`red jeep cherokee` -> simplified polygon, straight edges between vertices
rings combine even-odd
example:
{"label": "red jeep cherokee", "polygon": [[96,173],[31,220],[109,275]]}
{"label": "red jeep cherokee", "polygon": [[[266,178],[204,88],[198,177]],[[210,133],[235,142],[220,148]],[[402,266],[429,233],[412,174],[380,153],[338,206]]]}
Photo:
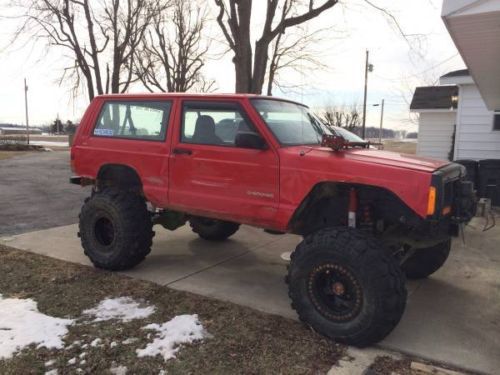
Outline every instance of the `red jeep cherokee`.
{"label": "red jeep cherokee", "polygon": [[146,95],[110,95],[97,97],[92,101],[79,126],[71,152],[73,183],[93,186],[92,194],[81,209],[79,234],[85,253],[96,267],[112,270],[121,270],[133,267],[145,259],[150,251],[155,223],[172,231],[189,221],[194,232],[204,239],[214,241],[225,240],[236,232],[241,224],[256,226],[274,233],[295,233],[304,238],[292,254],[286,278],[293,307],[302,320],[324,335],[349,344],[365,346],[383,339],[397,325],[404,311],[406,300],[405,275],[410,278],[423,278],[433,273],[443,265],[450,251],[450,238],[457,235],[460,224],[468,222],[474,213],[475,201],[471,183],[464,181],[464,168],[456,164],[373,149],[365,141],[343,129],[327,127],[318,120],[306,106],[290,101],[253,95],[214,95],[150,94]]}

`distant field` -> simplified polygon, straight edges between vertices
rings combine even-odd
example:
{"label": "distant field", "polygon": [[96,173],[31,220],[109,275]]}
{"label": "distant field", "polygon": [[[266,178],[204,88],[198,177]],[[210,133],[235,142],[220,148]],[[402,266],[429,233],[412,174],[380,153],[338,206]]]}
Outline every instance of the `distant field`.
{"label": "distant field", "polygon": [[383,140],[384,148],[384,150],[397,152],[411,154],[416,154],[417,143],[416,140],[414,142],[412,141],[386,140]]}
{"label": "distant field", "polygon": [[42,141],[61,142],[67,142],[68,140],[68,136],[66,135],[31,135],[29,140],[36,141]]}

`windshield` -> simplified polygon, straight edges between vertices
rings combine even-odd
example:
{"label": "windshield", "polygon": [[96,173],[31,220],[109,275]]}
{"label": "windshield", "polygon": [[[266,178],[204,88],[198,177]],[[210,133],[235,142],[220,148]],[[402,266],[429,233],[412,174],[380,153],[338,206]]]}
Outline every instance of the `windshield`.
{"label": "windshield", "polygon": [[276,100],[266,99],[253,99],[251,102],[262,118],[282,145],[288,146],[297,145],[317,145],[321,144],[323,134],[334,135],[339,135],[351,142],[365,142],[364,140],[352,133],[344,129],[336,127],[329,127],[325,125],[305,106],[294,103]]}
{"label": "windshield", "polygon": [[366,141],[360,137],[353,133],[343,128],[334,126],[336,127],[332,127],[336,134],[341,136],[349,142],[352,143],[366,143]]}
{"label": "windshield", "polygon": [[262,118],[282,145],[317,145],[321,143],[323,134],[333,134],[331,130],[324,125],[310,113],[307,107],[294,103],[275,100],[261,99],[253,99],[252,103]]}

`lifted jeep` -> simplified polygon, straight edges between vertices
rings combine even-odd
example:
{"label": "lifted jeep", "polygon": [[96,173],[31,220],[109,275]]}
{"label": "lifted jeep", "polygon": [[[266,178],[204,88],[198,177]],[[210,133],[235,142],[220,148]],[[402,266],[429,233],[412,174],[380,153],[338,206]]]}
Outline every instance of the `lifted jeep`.
{"label": "lifted jeep", "polygon": [[319,332],[335,340],[359,346],[365,346],[382,340],[398,323],[405,309],[406,300],[405,275],[410,278],[425,278],[437,270],[445,263],[450,251],[451,237],[458,235],[460,226],[468,222],[475,212],[475,199],[471,183],[464,181],[465,169],[457,164],[376,150],[362,139],[343,129],[324,126],[303,104],[280,99],[249,95],[213,95],[152,94],[148,95],[110,95],[97,97],[92,101],[79,126],[71,152],[72,167],[76,176],[71,178],[72,183],[93,186],[91,197],[86,200],[80,215],[79,233],[84,251],[96,267],[111,270],[124,270],[138,265],[150,253],[155,223],[172,231],[189,221],[194,232],[208,241],[223,241],[236,232],[241,224],[259,227],[273,233],[294,233],[304,237],[292,254],[286,278],[293,307],[303,321]]}

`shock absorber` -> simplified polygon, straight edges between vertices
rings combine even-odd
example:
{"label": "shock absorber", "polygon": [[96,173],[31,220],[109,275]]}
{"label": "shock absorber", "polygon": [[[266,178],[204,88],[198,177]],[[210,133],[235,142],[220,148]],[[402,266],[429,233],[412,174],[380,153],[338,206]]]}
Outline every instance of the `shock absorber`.
{"label": "shock absorber", "polygon": [[349,193],[349,197],[348,218],[348,226],[352,228],[356,228],[356,221],[357,201],[357,194],[355,188],[351,188]]}

